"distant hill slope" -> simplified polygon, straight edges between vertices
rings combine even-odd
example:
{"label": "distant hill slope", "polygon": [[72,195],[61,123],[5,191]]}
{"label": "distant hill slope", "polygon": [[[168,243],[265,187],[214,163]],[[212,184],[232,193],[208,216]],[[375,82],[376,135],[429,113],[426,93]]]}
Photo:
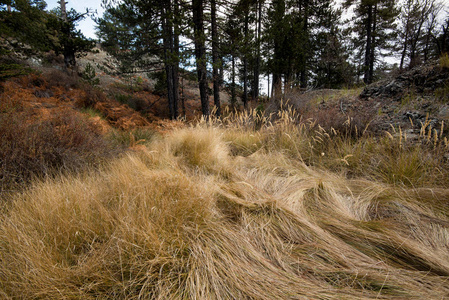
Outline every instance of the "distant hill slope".
{"label": "distant hill slope", "polygon": [[[428,65],[417,67],[411,70],[384,80],[372,84],[362,89],[348,90],[327,90],[293,91],[286,93],[284,101],[284,106],[290,105],[306,118],[314,118],[319,123],[329,127],[340,128],[342,123],[349,119],[359,126],[359,129],[368,126],[371,131],[378,133],[390,130],[393,126],[407,131],[410,137],[420,133],[423,126],[437,130],[439,136],[442,128],[446,136],[445,124],[449,124],[449,68],[441,65],[440,63],[435,62]],[[270,103],[271,112],[279,109],[279,104]]]}

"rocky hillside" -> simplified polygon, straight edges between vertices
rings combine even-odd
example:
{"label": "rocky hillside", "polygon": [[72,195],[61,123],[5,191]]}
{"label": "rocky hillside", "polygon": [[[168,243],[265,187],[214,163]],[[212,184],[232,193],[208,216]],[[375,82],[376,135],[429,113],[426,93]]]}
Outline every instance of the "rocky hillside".
{"label": "rocky hillside", "polygon": [[366,125],[370,131],[380,134],[385,131],[398,131],[400,127],[410,138],[415,138],[420,134],[423,127],[428,133],[430,128],[431,134],[441,136],[446,135],[445,124],[449,124],[449,69],[441,64],[436,62],[429,65],[421,66],[397,75],[392,75],[388,78],[370,85],[362,89],[348,90],[323,90],[303,92],[293,92],[287,96],[288,103],[298,110],[307,118],[313,118],[325,126],[339,128],[342,124],[351,122],[360,130],[364,130]]}
{"label": "rocky hillside", "polygon": [[[140,72],[129,74],[121,73],[118,61],[98,46],[92,51],[77,59],[77,68],[71,72],[72,77],[71,81],[78,77],[82,78],[86,82],[103,91],[107,98],[117,101],[140,113],[149,123],[157,122],[168,117],[168,110],[166,97],[164,91],[159,88],[157,80],[149,77],[147,72]],[[64,70],[62,55],[57,56],[53,51],[42,53],[34,50],[29,46],[12,38],[0,39],[0,66],[0,81],[17,76],[28,74],[32,69],[46,77]],[[189,120],[199,117],[201,112],[199,91],[197,87],[197,83],[184,77],[180,83],[181,100],[180,107],[180,114]],[[229,104],[230,98],[226,91],[220,92],[221,102],[225,105]],[[110,101],[108,105],[110,111],[113,107]],[[213,105],[213,100],[211,96],[209,104]],[[61,79],[67,79],[63,73]],[[106,110],[102,106],[100,110]]]}
{"label": "rocky hillside", "polygon": [[449,68],[443,67],[439,63],[435,63],[430,65],[417,67],[409,71],[391,78],[380,81],[365,88],[360,95],[361,100],[367,102],[374,102],[378,108],[379,112],[379,122],[384,123],[390,123],[404,128],[408,128],[410,133],[415,133],[420,131],[423,125],[434,128],[440,134],[439,130],[449,123]]}

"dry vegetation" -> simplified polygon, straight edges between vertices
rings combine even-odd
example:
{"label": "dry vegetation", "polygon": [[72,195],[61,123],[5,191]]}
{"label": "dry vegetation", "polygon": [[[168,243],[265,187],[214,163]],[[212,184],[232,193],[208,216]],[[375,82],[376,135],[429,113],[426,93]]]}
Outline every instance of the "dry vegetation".
{"label": "dry vegetation", "polygon": [[21,101],[1,102],[0,125],[1,136],[0,151],[0,194],[23,187],[31,181],[33,177],[53,176],[62,171],[78,171],[87,165],[97,165],[101,162],[116,156],[119,152],[119,148],[113,146],[111,142],[103,138],[102,127],[82,114],[68,109],[59,109],[48,112],[45,108],[42,113],[38,109],[23,107]]}
{"label": "dry vegetation", "polygon": [[7,197],[0,222],[0,295],[7,299],[341,299],[381,299],[392,298],[441,299],[449,296],[449,185],[448,166],[443,157],[448,148],[443,137],[429,137],[424,129],[419,143],[410,143],[401,132],[375,138],[348,122],[346,131],[326,130],[311,120],[302,120],[292,111],[283,111],[273,123],[256,112],[234,115],[174,131],[100,168],[78,174],[37,181],[26,191]]}

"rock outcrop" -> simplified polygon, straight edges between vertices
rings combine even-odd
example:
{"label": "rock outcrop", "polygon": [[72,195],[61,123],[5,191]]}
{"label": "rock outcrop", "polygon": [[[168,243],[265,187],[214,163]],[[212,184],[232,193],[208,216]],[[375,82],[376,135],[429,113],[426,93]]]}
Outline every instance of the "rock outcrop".
{"label": "rock outcrop", "polygon": [[420,94],[426,94],[433,93],[447,83],[449,78],[449,69],[440,67],[437,63],[434,63],[429,65],[416,67],[393,78],[386,79],[367,86],[360,95],[360,98],[364,99],[375,98],[390,98],[394,100],[399,100],[408,93],[413,92]]}

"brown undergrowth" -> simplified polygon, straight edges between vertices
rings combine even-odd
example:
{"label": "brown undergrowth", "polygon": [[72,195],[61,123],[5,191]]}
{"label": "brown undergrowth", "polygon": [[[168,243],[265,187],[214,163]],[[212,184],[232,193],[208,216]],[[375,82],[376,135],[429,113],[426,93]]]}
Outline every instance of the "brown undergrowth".
{"label": "brown undergrowth", "polygon": [[112,144],[103,137],[102,126],[80,113],[75,113],[71,110],[62,108],[49,112],[44,108],[40,110],[36,109],[20,108],[20,103],[16,103],[18,106],[0,114],[0,134],[1,138],[0,149],[0,195],[5,192],[25,187],[34,177],[41,178],[45,176],[54,176],[60,172],[79,171],[89,165],[98,165],[115,156],[120,152],[119,148],[114,148]]}

